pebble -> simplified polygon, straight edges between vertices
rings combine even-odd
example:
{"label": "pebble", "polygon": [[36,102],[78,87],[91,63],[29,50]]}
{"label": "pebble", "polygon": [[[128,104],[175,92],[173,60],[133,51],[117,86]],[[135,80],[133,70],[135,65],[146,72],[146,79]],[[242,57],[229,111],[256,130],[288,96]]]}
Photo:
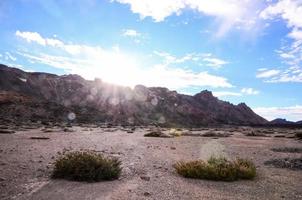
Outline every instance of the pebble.
{"label": "pebble", "polygon": [[151,196],[151,193],[147,192],[144,192],[144,196]]}
{"label": "pebble", "polygon": [[142,176],[140,177],[142,180],[149,181],[150,181],[150,177],[148,176]]}

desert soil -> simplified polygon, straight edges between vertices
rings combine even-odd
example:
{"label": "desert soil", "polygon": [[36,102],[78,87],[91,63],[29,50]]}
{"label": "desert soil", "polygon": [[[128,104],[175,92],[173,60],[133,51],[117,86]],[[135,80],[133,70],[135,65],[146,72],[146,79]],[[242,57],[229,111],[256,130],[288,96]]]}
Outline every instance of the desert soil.
{"label": "desert soil", "polygon": [[[281,169],[262,164],[267,160],[275,158],[294,157],[301,157],[301,153],[291,153],[273,152],[270,148],[289,147],[295,147],[302,148],[302,142],[293,138],[277,137],[253,137],[245,136],[239,129],[230,137],[217,138],[209,137],[184,136],[171,138],[148,138],[142,136],[147,132],[146,128],[137,129],[132,134],[120,129],[72,127],[76,132],[64,132],[58,129],[53,132],[44,133],[39,129],[28,130],[9,134],[0,134],[0,199],[37,200],[65,200],[69,199],[76,200],[107,200],[154,199],[158,200],[179,199],[183,200],[196,199],[228,199],[232,200],[241,199],[302,199],[302,170]],[[119,157],[123,164],[123,172],[119,180],[94,183],[75,182],[62,180],[54,180],[50,178],[52,170],[52,164],[58,152],[65,150],[73,150],[90,149],[110,156]],[[180,160],[206,159],[212,155],[224,155],[231,159],[238,157],[249,158],[257,165],[257,179],[249,181],[223,182],[189,179],[184,178],[175,173],[172,164]],[[29,139],[36,136],[50,138],[46,140]]]}

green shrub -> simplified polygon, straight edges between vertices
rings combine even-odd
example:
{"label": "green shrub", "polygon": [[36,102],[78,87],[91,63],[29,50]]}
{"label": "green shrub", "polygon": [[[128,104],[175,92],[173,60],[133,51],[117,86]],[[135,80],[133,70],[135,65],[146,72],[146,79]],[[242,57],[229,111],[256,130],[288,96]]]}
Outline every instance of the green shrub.
{"label": "green shrub", "polygon": [[100,154],[90,151],[76,151],[74,152],[60,153],[54,164],[54,168],[52,176],[54,178],[60,178],[78,181],[83,181],[94,182],[102,180],[112,180],[116,179],[120,176],[121,170],[121,166],[120,168],[121,162],[116,158],[107,158]]}
{"label": "green shrub", "polygon": [[230,161],[223,157],[215,158],[217,157],[212,157],[207,161],[199,160],[187,162],[180,161],[175,164],[174,167],[177,173],[184,177],[188,178],[203,179],[219,181],[233,181],[241,179],[253,179],[256,175],[256,168],[254,164],[250,161],[245,159],[237,159],[234,161]]}

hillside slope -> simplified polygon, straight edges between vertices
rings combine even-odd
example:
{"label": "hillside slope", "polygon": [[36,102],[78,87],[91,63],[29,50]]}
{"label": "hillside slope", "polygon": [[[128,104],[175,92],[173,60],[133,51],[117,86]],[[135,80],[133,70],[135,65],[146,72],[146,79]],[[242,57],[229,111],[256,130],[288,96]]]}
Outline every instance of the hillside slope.
{"label": "hillside slope", "polygon": [[155,87],[146,87],[138,84],[134,89],[127,87],[118,86],[102,82],[99,78],[92,81],[86,80],[77,75],[66,75],[60,76],[52,74],[35,72],[33,73],[25,72],[19,69],[8,67],[4,65],[0,65],[0,95],[2,100],[0,101],[1,119],[35,120],[36,119],[57,121],[55,120],[67,120],[68,113],[72,112],[76,114],[76,121],[83,122],[107,122],[119,124],[154,124],[182,126],[198,126],[216,124],[236,124],[241,125],[264,124],[266,120],[254,113],[247,105],[243,103],[236,105],[220,100],[212,95],[210,91],[205,90],[193,96],[179,94],[175,91],[171,91],[165,88]]}

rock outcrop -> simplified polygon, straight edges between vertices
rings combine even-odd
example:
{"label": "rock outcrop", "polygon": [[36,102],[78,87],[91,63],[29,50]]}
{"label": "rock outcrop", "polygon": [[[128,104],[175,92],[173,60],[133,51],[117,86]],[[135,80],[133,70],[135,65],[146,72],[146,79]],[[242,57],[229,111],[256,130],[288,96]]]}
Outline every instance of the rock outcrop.
{"label": "rock outcrop", "polygon": [[86,80],[77,75],[66,75],[60,76],[48,73],[26,72],[19,69],[8,67],[4,65],[0,65],[0,119],[5,120],[49,120],[53,121],[62,120],[68,120],[68,113],[75,113],[75,119],[71,119],[78,122],[103,122],[119,124],[138,124],[142,125],[155,124],[166,126],[197,126],[221,124],[251,125],[266,123],[266,120],[256,114],[245,104],[234,105],[228,102],[222,101],[212,95],[210,91],[205,90],[193,96],[180,94],[175,91],[171,91],[166,88],[156,87],[146,87],[138,84],[134,89],[110,84],[103,82],[99,79],[92,81]]}

